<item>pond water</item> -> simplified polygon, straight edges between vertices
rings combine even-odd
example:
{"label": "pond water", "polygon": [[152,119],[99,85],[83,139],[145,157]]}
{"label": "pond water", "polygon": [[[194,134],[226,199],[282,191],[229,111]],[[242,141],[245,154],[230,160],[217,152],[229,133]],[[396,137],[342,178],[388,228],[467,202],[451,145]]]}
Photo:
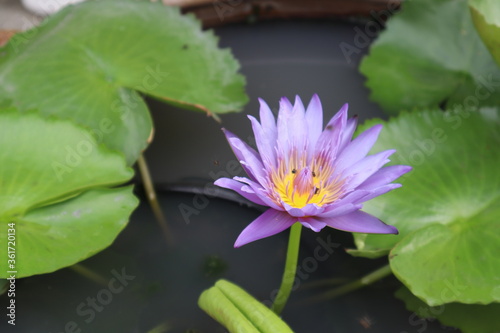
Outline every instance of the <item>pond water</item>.
{"label": "pond water", "polygon": [[[197,299],[203,290],[212,286],[217,279],[224,278],[238,284],[259,300],[270,302],[280,284],[286,248],[287,232],[236,249],[232,246],[239,232],[250,222],[261,213],[259,209],[228,200],[209,197],[199,194],[172,192],[160,193],[160,200],[169,220],[176,244],[168,247],[148,206],[143,203],[134,214],[131,221],[112,246],[80,264],[101,277],[102,282],[93,281],[67,268],[54,273],[18,280],[16,298],[18,319],[15,330],[3,320],[0,324],[0,332],[46,333],[77,332],[107,333],[111,332],[144,333],[163,323],[171,328],[163,332],[226,332],[223,328],[197,307]],[[348,256],[343,249],[352,246],[351,236],[347,233],[328,229],[318,233],[304,229],[297,286],[282,316],[296,333],[323,332],[356,333],[360,332],[417,332],[425,324],[429,333],[447,332],[436,323],[420,322],[404,309],[404,304],[391,296],[400,285],[393,277],[331,301],[303,305],[303,301],[325,290],[306,288],[310,283],[326,278],[343,280],[357,278],[385,264],[385,260],[370,260]],[[0,299],[0,304],[6,304],[4,294]]]}

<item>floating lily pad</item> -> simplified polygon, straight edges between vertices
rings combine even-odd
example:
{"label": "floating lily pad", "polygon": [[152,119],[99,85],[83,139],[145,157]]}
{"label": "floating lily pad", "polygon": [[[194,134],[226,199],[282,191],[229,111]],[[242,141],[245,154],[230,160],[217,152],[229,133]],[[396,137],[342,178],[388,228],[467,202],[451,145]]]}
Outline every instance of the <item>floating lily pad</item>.
{"label": "floating lily pad", "polygon": [[[96,140],[89,131],[68,121],[51,118],[47,119],[36,113],[32,112],[22,114],[16,110],[0,110],[0,189],[0,238],[4,245],[0,249],[0,277],[9,276],[8,271],[16,271],[16,278],[37,274],[51,272],[84,259],[108,246],[127,223],[129,215],[138,203],[130,188],[106,189],[108,187],[123,183],[132,177],[133,171],[128,167],[122,154],[108,150],[105,146],[97,144]],[[16,261],[7,262],[7,257]]]}
{"label": "floating lily pad", "polygon": [[404,238],[390,253],[390,264],[395,275],[406,285],[410,288],[415,295],[423,299],[430,305],[439,305],[452,302],[458,302],[470,304],[478,303],[485,304],[493,302],[500,302],[500,250],[500,200],[496,200],[476,215],[463,222],[457,221],[449,225],[436,224],[423,228]]}
{"label": "floating lily pad", "polygon": [[469,0],[469,5],[471,9],[472,18],[478,32],[498,64],[500,65],[500,2],[493,0]]}
{"label": "floating lily pad", "polygon": [[497,315],[500,313],[500,303],[494,303],[487,305],[468,304],[452,303],[434,307],[428,305],[413,295],[408,289],[403,287],[396,292],[396,297],[404,301],[408,310],[413,312],[420,317],[424,319],[419,319],[411,317],[413,322],[418,324],[419,329],[427,327],[425,320],[432,320],[436,317],[442,324],[459,328],[464,333],[495,333],[500,332],[500,316]]}
{"label": "floating lily pad", "polygon": [[15,35],[0,51],[0,101],[5,98],[12,99],[13,104],[23,110],[35,108],[44,113],[72,119],[90,128],[101,141],[111,148],[124,152],[128,163],[132,164],[145,147],[152,132],[152,123],[147,107],[139,92],[185,108],[201,110],[211,114],[240,110],[247,100],[244,90],[244,78],[236,72],[240,66],[228,50],[222,50],[217,47],[217,40],[211,32],[202,32],[199,22],[192,16],[181,15],[179,9],[156,2],[127,0],[121,1],[103,1],[86,2],[68,7],[49,18],[40,27]]}
{"label": "floating lily pad", "polygon": [[[405,113],[387,122],[377,120],[368,122],[361,127],[360,131],[377,123],[384,123],[384,128],[374,148],[373,153],[391,148],[397,149],[397,153],[393,155],[391,164],[404,164],[413,166],[414,170],[401,179],[403,187],[367,202],[362,209],[399,228],[399,236],[355,234],[355,241],[358,248],[354,253],[361,256],[372,257],[383,255],[391,251],[391,267],[395,275],[407,285],[413,293],[432,305],[454,302],[475,303],[488,303],[500,300],[500,294],[494,292],[500,283],[500,257],[496,254],[500,253],[500,174],[497,169],[500,164],[500,113],[496,110],[477,112],[444,112],[427,110],[421,112]],[[443,288],[453,288],[460,291],[441,294]]]}
{"label": "floating lily pad", "polygon": [[371,46],[369,55],[363,59],[359,69],[367,78],[367,85],[371,90],[371,98],[382,106],[384,110],[392,114],[418,107],[432,107],[442,105],[451,108],[456,105],[474,109],[483,106],[492,106],[500,104],[500,95],[498,91],[500,83],[500,70],[475,29],[466,0],[420,0],[404,2],[401,11],[388,21],[387,28]]}

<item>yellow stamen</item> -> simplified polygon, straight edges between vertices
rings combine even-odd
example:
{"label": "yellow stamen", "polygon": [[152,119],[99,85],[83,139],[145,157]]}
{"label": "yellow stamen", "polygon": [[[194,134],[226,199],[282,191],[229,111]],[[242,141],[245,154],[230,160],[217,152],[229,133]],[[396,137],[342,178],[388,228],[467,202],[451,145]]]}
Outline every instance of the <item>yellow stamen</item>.
{"label": "yellow stamen", "polygon": [[295,208],[302,208],[308,204],[314,204],[321,206],[339,199],[342,193],[342,188],[343,182],[339,179],[332,179],[333,169],[327,159],[319,157],[314,159],[307,166],[306,156],[297,156],[298,154],[294,151],[288,161],[280,160],[278,163],[278,168],[271,175],[271,180],[274,185],[275,197],[279,204],[283,202]]}

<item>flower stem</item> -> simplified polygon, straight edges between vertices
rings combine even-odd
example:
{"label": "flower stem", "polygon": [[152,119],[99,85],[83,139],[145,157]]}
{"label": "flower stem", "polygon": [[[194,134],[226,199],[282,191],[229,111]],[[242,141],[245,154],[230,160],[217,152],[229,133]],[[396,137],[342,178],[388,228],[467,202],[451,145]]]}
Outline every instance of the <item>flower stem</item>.
{"label": "flower stem", "polygon": [[149,331],[147,332],[150,333],[165,333],[172,330],[172,325],[168,322],[163,322],[155,327]]}
{"label": "flower stem", "polygon": [[69,266],[70,269],[84,277],[100,285],[104,286],[108,286],[108,281],[101,275],[87,267],[81,264],[75,264],[71,266]]}
{"label": "flower stem", "polygon": [[321,295],[314,297],[308,299],[305,303],[309,304],[314,302],[326,300],[335,298],[364,287],[369,285],[391,274],[392,272],[390,265],[386,265],[368,274],[361,278],[346,284],[334,289],[321,294]]}
{"label": "flower stem", "polygon": [[285,267],[281,285],[277,295],[271,308],[275,313],[279,315],[282,311],[285,306],[291,292],[292,288],[295,278],[297,266],[301,232],[303,226],[298,222],[291,227],[290,232]]}
{"label": "flower stem", "polygon": [[138,166],[141,176],[143,180],[145,190],[147,198],[155,216],[159,226],[163,233],[168,246],[173,244],[173,238],[169,227],[160,205],[157,199],[157,197],[152,181],[147,163],[143,154],[140,154],[138,161]]}
{"label": "flower stem", "polygon": [[344,277],[340,277],[338,278],[330,278],[313,281],[301,284],[300,289],[301,290],[306,290],[323,287],[331,287],[337,285],[341,285],[349,282],[352,280]]}

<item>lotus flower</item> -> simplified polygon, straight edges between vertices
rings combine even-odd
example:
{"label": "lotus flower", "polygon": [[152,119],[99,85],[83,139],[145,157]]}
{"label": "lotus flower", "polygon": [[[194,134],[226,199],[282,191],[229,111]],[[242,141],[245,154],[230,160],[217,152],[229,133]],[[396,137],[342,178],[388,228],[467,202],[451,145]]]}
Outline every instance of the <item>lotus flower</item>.
{"label": "lotus flower", "polygon": [[364,202],[401,186],[391,182],[412,169],[408,166],[399,165],[384,167],[395,150],[388,150],[367,156],[378,137],[383,125],[374,125],[351,140],[357,124],[356,117],[347,119],[348,105],[345,104],[323,129],[323,115],[321,103],[318,96],[314,94],[306,110],[298,95],[293,106],[287,98],[281,98],[277,123],[268,105],[260,98],[260,124],[253,116],[248,116],[252,125],[258,152],[228,130],[223,129],[230,146],[249,177],[220,178],[214,184],[235,191],[247,199],[257,204],[270,208],[251,223],[241,233],[233,246],[239,247],[253,241],[274,235],[290,227],[297,222],[317,232],[326,226],[345,231],[366,233],[397,234],[397,229],[384,223],[377,218],[360,210]]}

